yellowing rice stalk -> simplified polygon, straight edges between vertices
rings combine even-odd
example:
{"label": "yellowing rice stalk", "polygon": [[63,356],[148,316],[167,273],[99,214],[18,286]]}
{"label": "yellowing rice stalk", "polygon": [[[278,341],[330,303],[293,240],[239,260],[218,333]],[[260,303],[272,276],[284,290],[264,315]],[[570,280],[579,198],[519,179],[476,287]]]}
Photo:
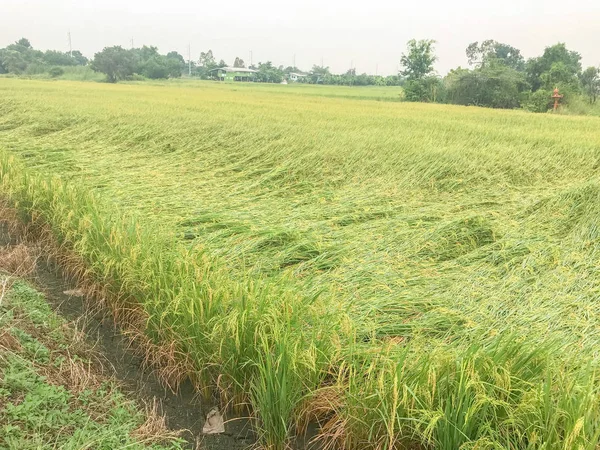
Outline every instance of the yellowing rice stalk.
{"label": "yellowing rice stalk", "polygon": [[85,275],[106,288],[113,309],[138,307],[145,318],[145,334],[154,344],[168,347],[184,369],[175,378],[190,377],[200,389],[220,388],[224,401],[250,402],[263,447],[282,450],[313,421],[320,427],[318,438],[329,448],[369,449],[421,448],[596,449],[600,439],[598,352],[600,348],[600,231],[600,182],[597,173],[600,156],[600,118],[570,117],[447,106],[373,101],[388,95],[360,88],[350,94],[319,86],[304,90],[292,87],[187,83],[114,85],[0,79],[0,175],[2,193],[31,220],[49,225],[58,244],[80,257]]}

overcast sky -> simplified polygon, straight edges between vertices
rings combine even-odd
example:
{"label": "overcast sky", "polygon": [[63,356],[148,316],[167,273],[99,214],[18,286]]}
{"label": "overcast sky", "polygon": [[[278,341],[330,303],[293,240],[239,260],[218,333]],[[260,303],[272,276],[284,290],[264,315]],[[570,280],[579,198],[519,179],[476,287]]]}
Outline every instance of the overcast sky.
{"label": "overcast sky", "polygon": [[200,52],[211,48],[218,59],[223,59],[230,65],[237,55],[249,62],[251,50],[254,62],[271,60],[277,65],[292,65],[295,54],[297,66],[306,70],[322,61],[335,72],[346,71],[352,63],[358,72],[389,74],[397,72],[399,59],[408,39],[435,39],[438,58],[436,68],[440,75],[459,65],[467,66],[464,48],[471,42],[492,39],[510,44],[520,49],[526,57],[537,56],[547,46],[560,41],[582,54],[584,65],[600,65],[600,0],[509,0],[489,2],[484,0],[437,0],[404,2],[396,0],[363,1],[343,0],[101,0],[0,0],[0,48],[22,37],[29,38],[35,48],[68,50],[67,31],[71,31],[73,46],[89,57],[106,46],[119,45],[129,48],[133,37],[135,46],[154,45],[162,52],[177,50],[187,58],[187,47],[191,43],[192,59],[197,59]]}

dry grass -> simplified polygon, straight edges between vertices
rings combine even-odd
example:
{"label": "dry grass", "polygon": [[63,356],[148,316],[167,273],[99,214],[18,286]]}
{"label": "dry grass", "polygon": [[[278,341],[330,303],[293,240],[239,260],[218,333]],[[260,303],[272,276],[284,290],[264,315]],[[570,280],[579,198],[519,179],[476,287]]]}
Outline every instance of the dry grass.
{"label": "dry grass", "polygon": [[161,412],[161,405],[159,400],[154,398],[152,402],[144,405],[144,409],[146,418],[145,422],[132,432],[132,436],[137,440],[147,445],[158,444],[180,437],[185,430],[170,430],[167,425],[165,416]]}
{"label": "dry grass", "polygon": [[30,275],[35,271],[39,252],[36,248],[32,248],[22,243],[17,245],[8,245],[0,248],[0,271],[10,274],[17,277],[26,277]]}

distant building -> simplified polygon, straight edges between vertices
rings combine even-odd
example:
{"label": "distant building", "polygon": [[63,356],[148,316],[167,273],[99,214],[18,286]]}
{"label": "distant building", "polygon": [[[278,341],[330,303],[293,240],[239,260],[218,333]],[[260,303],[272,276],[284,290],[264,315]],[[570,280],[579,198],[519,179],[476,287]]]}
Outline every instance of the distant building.
{"label": "distant building", "polygon": [[289,81],[294,82],[302,81],[309,75],[304,73],[291,72],[289,75]]}
{"label": "distant building", "polygon": [[254,81],[255,75],[258,71],[248,68],[226,67],[214,69],[210,72],[214,72],[216,78],[221,81],[232,82],[250,81]]}

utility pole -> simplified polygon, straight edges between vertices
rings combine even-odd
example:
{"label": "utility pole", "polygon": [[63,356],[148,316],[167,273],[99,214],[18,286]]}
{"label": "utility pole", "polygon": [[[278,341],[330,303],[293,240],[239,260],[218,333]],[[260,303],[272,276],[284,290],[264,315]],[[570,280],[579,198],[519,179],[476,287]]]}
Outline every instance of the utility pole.
{"label": "utility pole", "polygon": [[376,63],[376,66],[375,75],[378,76],[378,63]]}
{"label": "utility pole", "polygon": [[296,54],[294,54],[293,57],[293,65],[295,71],[296,65]]}
{"label": "utility pole", "polygon": [[131,38],[131,49],[135,48],[134,47],[134,40],[132,36]]}
{"label": "utility pole", "polygon": [[71,58],[72,56],[72,43],[70,29],[68,32],[68,36],[69,54]]}
{"label": "utility pole", "polygon": [[188,76],[191,77],[191,43],[188,43]]}
{"label": "utility pole", "polygon": [[253,53],[251,49],[250,52],[250,66],[253,66]]}
{"label": "utility pole", "polygon": [[324,67],[324,60],[322,56],[321,61],[321,67]]}

